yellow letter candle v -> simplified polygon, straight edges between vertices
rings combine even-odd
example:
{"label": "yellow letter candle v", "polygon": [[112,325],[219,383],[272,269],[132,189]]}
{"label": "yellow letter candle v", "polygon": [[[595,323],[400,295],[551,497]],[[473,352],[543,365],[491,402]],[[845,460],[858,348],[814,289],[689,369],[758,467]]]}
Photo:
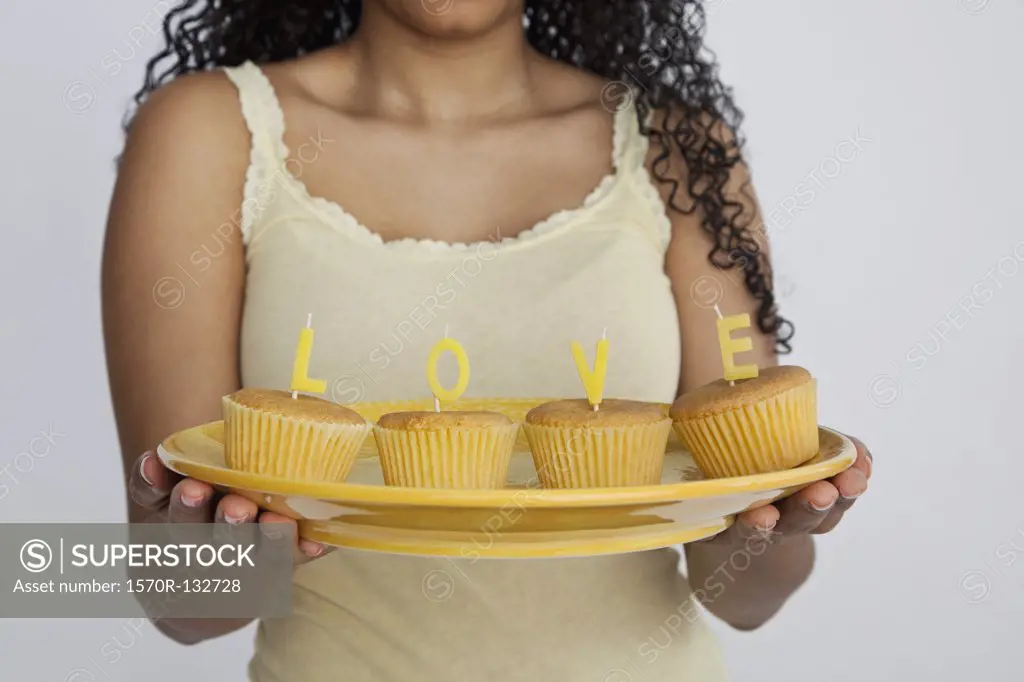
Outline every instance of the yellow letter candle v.
{"label": "yellow letter candle v", "polygon": [[602,400],[607,368],[609,341],[603,337],[597,344],[595,362],[593,372],[589,367],[581,344],[575,341],[571,343],[573,357],[590,405],[596,410]]}
{"label": "yellow letter candle v", "polygon": [[297,392],[300,391],[323,394],[326,390],[326,381],[311,379],[308,375],[309,364],[314,338],[314,331],[311,326],[311,314],[308,315],[306,327],[301,330],[294,361],[291,387],[293,398],[297,397]]}

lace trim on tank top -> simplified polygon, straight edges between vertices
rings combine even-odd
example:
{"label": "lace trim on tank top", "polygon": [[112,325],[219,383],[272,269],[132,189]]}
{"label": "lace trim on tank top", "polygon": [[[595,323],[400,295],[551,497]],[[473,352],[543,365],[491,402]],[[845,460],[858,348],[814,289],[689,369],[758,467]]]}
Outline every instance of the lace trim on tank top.
{"label": "lace trim on tank top", "polygon": [[[469,250],[479,245],[413,238],[385,241],[380,235],[364,225],[335,201],[311,195],[306,185],[286,167],[291,152],[284,138],[286,127],[283,110],[273,85],[262,70],[251,61],[238,66],[222,69],[239,91],[242,114],[251,135],[250,163],[246,175],[242,208],[243,241],[247,246],[253,237],[253,230],[273,191],[274,182],[287,186],[296,200],[310,208],[335,230],[354,241],[395,251],[414,250],[439,252]],[[670,239],[671,225],[659,192],[652,182],[645,163],[649,141],[641,132],[631,106],[616,111],[613,126],[612,171],[604,176],[578,207],[561,210],[516,235],[500,240],[503,246],[533,241],[542,236],[554,234],[588,215],[624,182],[630,183],[631,194],[652,217],[659,247],[664,252]]]}

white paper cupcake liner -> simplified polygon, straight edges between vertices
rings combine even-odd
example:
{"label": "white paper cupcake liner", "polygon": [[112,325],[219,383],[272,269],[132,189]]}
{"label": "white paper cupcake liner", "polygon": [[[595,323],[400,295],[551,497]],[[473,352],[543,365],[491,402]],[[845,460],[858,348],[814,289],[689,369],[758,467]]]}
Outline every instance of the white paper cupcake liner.
{"label": "white paper cupcake liner", "polygon": [[541,485],[546,488],[574,488],[652,485],[660,483],[667,442],[671,427],[671,420],[666,419],[657,423],[620,427],[582,428],[578,427],[543,426],[526,423],[524,427]]}
{"label": "white paper cupcake liner", "polygon": [[788,390],[760,402],[717,414],[674,422],[677,432],[705,476],[716,478],[749,475],[788,469],[799,465],[814,457],[819,449],[815,381],[810,381],[805,384]]}
{"label": "white paper cupcake liner", "polygon": [[484,428],[458,428],[423,431],[374,427],[374,434],[378,447],[385,484],[393,486],[474,489],[494,489],[505,487],[514,444],[519,428],[518,423]]}
{"label": "white paper cupcake liner", "polygon": [[310,480],[339,482],[344,480],[353,466],[358,452],[370,429],[369,423],[357,424],[315,422],[277,415],[237,404],[227,396],[223,400],[226,463],[230,468],[296,480]]}

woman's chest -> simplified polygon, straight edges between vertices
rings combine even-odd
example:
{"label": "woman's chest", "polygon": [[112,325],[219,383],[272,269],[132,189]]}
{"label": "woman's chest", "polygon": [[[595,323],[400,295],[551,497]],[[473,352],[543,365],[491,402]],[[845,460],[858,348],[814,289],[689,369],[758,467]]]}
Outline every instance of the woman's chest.
{"label": "woman's chest", "polygon": [[612,170],[612,121],[599,106],[596,112],[590,110],[552,119],[486,126],[456,132],[358,118],[318,115],[299,109],[289,111],[291,123],[285,140],[293,151],[290,167],[314,196],[322,196],[344,207],[358,221],[388,241],[411,238],[467,243],[487,240],[499,227],[505,236],[514,236],[560,210],[576,208]]}
{"label": "woman's chest", "polygon": [[[312,312],[316,338],[309,374],[328,382],[330,397],[341,402],[429,397],[424,370],[431,347],[447,333],[465,346],[472,366],[468,396],[524,397],[574,395],[582,391],[568,346],[575,339],[590,349],[605,329],[612,345],[605,393],[610,396],[665,401],[673,399],[679,374],[679,329],[670,284],[662,269],[662,257],[641,232],[619,226],[579,225],[529,241],[485,242],[456,251],[444,246],[437,251],[395,250],[355,243],[318,222],[299,221],[267,231],[250,253],[242,338],[243,384],[286,388],[298,332]],[[441,366],[442,380],[453,381],[445,372],[454,368]]]}

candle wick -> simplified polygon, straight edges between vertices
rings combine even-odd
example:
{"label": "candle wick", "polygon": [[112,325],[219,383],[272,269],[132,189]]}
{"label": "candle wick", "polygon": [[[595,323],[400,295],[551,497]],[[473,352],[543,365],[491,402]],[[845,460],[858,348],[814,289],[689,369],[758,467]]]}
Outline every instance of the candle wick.
{"label": "candle wick", "polygon": [[602,333],[602,340],[606,340],[607,338],[607,327],[604,327]]}
{"label": "candle wick", "polygon": [[599,403],[592,405],[592,409],[596,412],[599,411]]}
{"label": "candle wick", "polygon": [[311,327],[312,313],[308,313],[307,318],[306,327],[309,328]]}
{"label": "candle wick", "polygon": [[293,390],[292,393],[292,398],[293,400],[297,400],[298,392],[297,390]]}
{"label": "candle wick", "polygon": [[[435,394],[434,399],[434,406],[435,412],[440,413],[441,409],[440,408],[440,401],[439,399]],[[449,328],[447,322],[444,329],[444,338],[448,340]]]}
{"label": "candle wick", "polygon": [[724,319],[724,317],[717,303],[714,305],[714,309],[719,319]]}
{"label": "candle wick", "polygon": [[729,381],[730,388],[735,386],[735,382],[733,381]]}

